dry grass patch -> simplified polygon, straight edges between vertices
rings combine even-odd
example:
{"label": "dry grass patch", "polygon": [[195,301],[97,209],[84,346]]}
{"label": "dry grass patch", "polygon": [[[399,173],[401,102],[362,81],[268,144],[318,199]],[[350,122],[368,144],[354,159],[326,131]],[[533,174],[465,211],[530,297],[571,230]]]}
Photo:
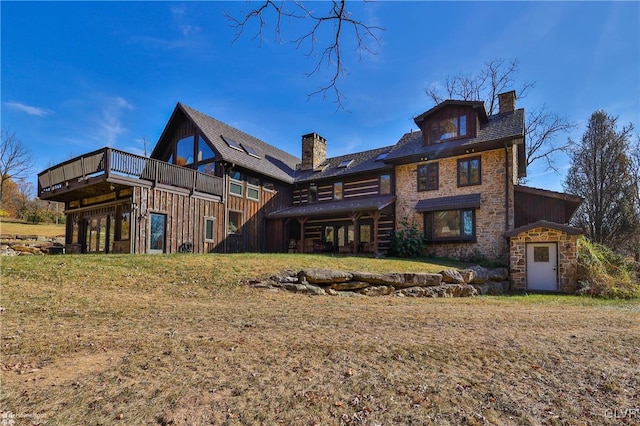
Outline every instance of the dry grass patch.
{"label": "dry grass patch", "polygon": [[2,382],[1,410],[42,419],[48,424],[258,424],[454,424],[632,424],[637,418],[614,419],[606,416],[616,409],[637,408],[640,397],[639,361],[640,311],[637,303],[572,297],[543,296],[460,299],[356,298],[314,297],[247,289],[236,284],[241,277],[267,276],[285,269],[329,266],[346,270],[395,271],[441,270],[443,266],[405,261],[294,255],[185,255],[181,256],[81,256],[21,257],[2,260]]}
{"label": "dry grass patch", "polygon": [[5,235],[33,235],[45,237],[64,237],[65,233],[65,224],[30,224],[11,222],[0,220],[0,234]]}

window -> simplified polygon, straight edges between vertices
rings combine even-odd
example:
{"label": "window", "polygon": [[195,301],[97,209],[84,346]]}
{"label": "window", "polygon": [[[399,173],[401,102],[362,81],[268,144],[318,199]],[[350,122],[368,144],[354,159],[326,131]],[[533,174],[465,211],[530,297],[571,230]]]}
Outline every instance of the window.
{"label": "window", "polygon": [[121,214],[120,221],[120,234],[118,239],[121,240],[129,240],[130,238],[130,212],[124,212]]}
{"label": "window", "polygon": [[214,241],[215,219],[215,218],[210,217],[212,218],[205,218],[205,241],[208,242]]}
{"label": "window", "polygon": [[176,144],[176,155],[175,164],[181,166],[185,166],[194,163],[194,136],[190,136],[185,138],[178,140]]}
{"label": "window", "polygon": [[249,155],[258,159],[260,159],[261,158],[257,152],[254,148],[244,143],[240,145],[244,148],[244,149]]}
{"label": "window", "polygon": [[391,177],[389,174],[385,174],[380,176],[380,189],[379,191],[381,195],[391,194]]}
{"label": "window", "polygon": [[268,181],[264,181],[263,184],[263,188],[266,190],[271,191],[275,191],[275,186],[273,182]]}
{"label": "window", "polygon": [[228,230],[228,234],[241,234],[241,229],[242,213],[235,211],[229,211]]}
{"label": "window", "polygon": [[260,181],[257,177],[248,176],[247,179],[247,198],[258,201],[259,199],[259,189]]}
{"label": "window", "polygon": [[424,215],[425,223],[424,227],[425,231],[425,238],[429,241],[473,241],[475,238],[475,210],[471,209],[463,209],[461,210],[454,210],[427,212]]}
{"label": "window", "polygon": [[198,167],[198,171],[205,174],[211,175],[215,175],[215,163],[211,162],[206,162],[208,163],[201,163]]}
{"label": "window", "polygon": [[317,202],[318,195],[317,194],[317,186],[311,184],[308,190],[308,203],[313,203]]}
{"label": "window", "polygon": [[165,253],[166,231],[166,222],[167,216],[163,214],[151,213],[150,216],[149,249],[149,253]]}
{"label": "window", "polygon": [[215,159],[215,154],[207,142],[200,135],[199,137],[197,159],[199,162],[204,160]]}
{"label": "window", "polygon": [[371,225],[367,224],[364,224],[360,225],[360,242],[367,242],[365,243],[371,242]]}
{"label": "window", "polygon": [[385,159],[389,154],[389,152],[383,152],[376,157],[375,161],[381,161]]}
{"label": "window", "polygon": [[428,163],[430,164],[418,165],[418,191],[424,191],[437,190],[439,187],[439,163]]}
{"label": "window", "polygon": [[481,161],[480,157],[472,157],[474,158],[469,158],[458,160],[458,172],[457,176],[458,180],[458,187],[477,185],[481,185]]}
{"label": "window", "polygon": [[229,193],[234,195],[243,196],[243,183],[242,185],[243,174],[238,171],[234,171],[230,170],[228,174],[230,178],[229,187]]}
{"label": "window", "polygon": [[343,183],[341,182],[335,182],[334,185],[334,199],[337,200],[342,200],[343,198]]}
{"label": "window", "polygon": [[240,145],[239,143],[232,139],[224,136],[222,136],[223,140],[225,141],[228,146],[239,151],[244,151]]}
{"label": "window", "polygon": [[436,143],[443,140],[466,136],[467,134],[467,115],[460,115],[458,116],[437,120],[431,123],[429,135],[430,143]]}
{"label": "window", "polygon": [[345,159],[347,160],[343,160],[338,166],[338,168],[346,168],[354,161],[351,159]]}

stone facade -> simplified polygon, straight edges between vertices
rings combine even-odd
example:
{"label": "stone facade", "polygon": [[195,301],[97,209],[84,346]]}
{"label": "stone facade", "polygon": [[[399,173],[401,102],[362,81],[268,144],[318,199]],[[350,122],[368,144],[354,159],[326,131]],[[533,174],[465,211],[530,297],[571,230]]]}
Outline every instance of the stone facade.
{"label": "stone facade", "polygon": [[[432,161],[397,166],[395,170],[396,184],[396,229],[402,229],[402,222],[415,223],[420,230],[424,230],[423,214],[416,211],[416,206],[419,200],[478,193],[482,194],[480,208],[476,210],[476,242],[462,243],[434,243],[429,245],[428,252],[433,255],[468,259],[480,257],[508,261],[508,245],[504,235],[506,231],[513,228],[514,218],[514,182],[517,181],[516,166],[517,156],[513,148],[495,150],[436,160],[439,164],[439,186],[437,190],[418,192],[417,167]],[[481,185],[457,187],[457,159],[481,156]],[[505,155],[507,156],[509,171],[505,170]]]}
{"label": "stone facade", "polygon": [[315,133],[310,133],[302,137],[302,170],[311,170],[315,169],[323,163],[326,159],[326,140],[321,136]]}
{"label": "stone facade", "polygon": [[518,290],[522,291],[527,289],[527,267],[526,257],[527,243],[558,243],[558,290],[565,293],[575,292],[577,288],[577,241],[580,236],[579,234],[562,229],[567,227],[560,225],[557,230],[555,226],[541,226],[522,231],[510,237],[510,255],[511,286],[512,290]]}

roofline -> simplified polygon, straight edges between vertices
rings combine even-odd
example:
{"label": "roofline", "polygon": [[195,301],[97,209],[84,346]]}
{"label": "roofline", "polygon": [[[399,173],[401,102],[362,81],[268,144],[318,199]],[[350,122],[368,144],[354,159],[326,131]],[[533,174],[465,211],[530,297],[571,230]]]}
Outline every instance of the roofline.
{"label": "roofline", "polygon": [[458,100],[448,99],[436,105],[427,111],[421,114],[414,118],[414,122],[419,125],[428,115],[430,115],[447,106],[455,105],[460,106],[470,106],[475,109],[479,109],[483,112],[482,116],[483,122],[488,122],[488,116],[484,105],[484,101]]}
{"label": "roofline", "polygon": [[559,199],[572,202],[581,203],[584,201],[584,198],[576,195],[544,189],[536,188],[523,185],[514,185],[514,190],[520,192],[526,193]]}
{"label": "roofline", "polygon": [[569,235],[581,235],[585,233],[582,230],[582,229],[567,225],[548,221],[544,220],[540,220],[535,222],[519,227],[505,233],[504,235],[507,237],[514,237],[521,233],[537,228],[547,228],[556,230],[567,233]]}

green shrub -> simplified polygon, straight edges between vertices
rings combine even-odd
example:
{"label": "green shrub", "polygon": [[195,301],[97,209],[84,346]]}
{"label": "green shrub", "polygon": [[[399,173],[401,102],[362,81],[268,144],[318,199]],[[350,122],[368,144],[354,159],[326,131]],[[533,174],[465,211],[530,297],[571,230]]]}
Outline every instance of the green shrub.
{"label": "green shrub", "polygon": [[392,233],[391,246],[390,248],[392,257],[393,256],[404,258],[415,258],[423,256],[426,247],[423,236],[414,222],[410,223],[406,218],[400,221],[401,229]]}
{"label": "green shrub", "polygon": [[578,276],[579,292],[596,297],[629,299],[634,298],[640,298],[640,283],[634,262],[629,261],[623,256],[602,245],[589,242],[586,238],[581,238],[578,242]]}

